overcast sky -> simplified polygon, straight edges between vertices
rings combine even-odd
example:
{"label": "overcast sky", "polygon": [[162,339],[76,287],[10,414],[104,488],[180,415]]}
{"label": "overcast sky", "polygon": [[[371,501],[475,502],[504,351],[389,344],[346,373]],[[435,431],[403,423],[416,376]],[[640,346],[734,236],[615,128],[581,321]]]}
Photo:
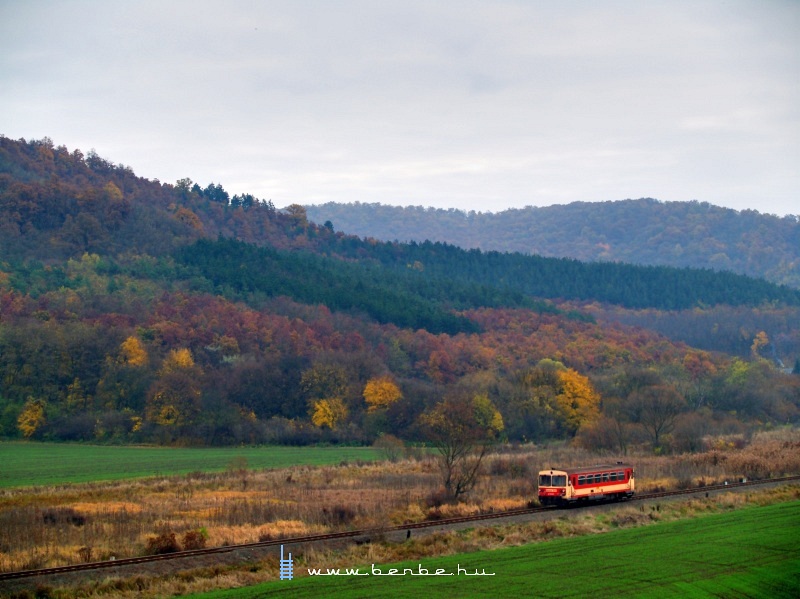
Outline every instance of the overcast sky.
{"label": "overcast sky", "polygon": [[55,144],[97,153],[110,161],[130,166],[138,175],[170,183],[186,176],[201,184],[220,183],[231,193],[251,193],[276,205],[361,201],[497,212],[512,207],[651,197],[666,201],[700,200],[723,206],[780,214],[800,214],[800,1],[470,1],[462,0],[340,1],[0,0],[0,134],[13,138],[51,138]]}

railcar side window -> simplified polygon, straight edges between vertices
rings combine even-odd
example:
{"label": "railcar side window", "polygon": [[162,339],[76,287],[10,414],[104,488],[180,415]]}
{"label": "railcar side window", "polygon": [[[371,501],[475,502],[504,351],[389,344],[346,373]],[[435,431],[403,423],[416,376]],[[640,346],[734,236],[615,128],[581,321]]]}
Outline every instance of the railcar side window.
{"label": "railcar side window", "polygon": [[552,478],[552,486],[559,487],[565,487],[566,485],[566,475],[554,475]]}
{"label": "railcar side window", "polygon": [[607,473],[603,473],[602,478],[602,482],[609,482],[609,474]]}
{"label": "railcar side window", "polygon": [[612,472],[614,473],[610,473],[610,481],[613,482],[618,480],[618,477],[616,472]]}
{"label": "railcar side window", "polygon": [[578,479],[578,483],[579,485],[583,485],[586,484],[586,476],[584,475],[579,475]]}
{"label": "railcar side window", "polygon": [[551,486],[551,476],[549,475],[540,475],[539,480],[539,485],[540,487],[544,487]]}
{"label": "railcar side window", "polygon": [[624,481],[627,480],[626,474],[623,470],[623,472],[618,472],[619,481],[620,480]]}

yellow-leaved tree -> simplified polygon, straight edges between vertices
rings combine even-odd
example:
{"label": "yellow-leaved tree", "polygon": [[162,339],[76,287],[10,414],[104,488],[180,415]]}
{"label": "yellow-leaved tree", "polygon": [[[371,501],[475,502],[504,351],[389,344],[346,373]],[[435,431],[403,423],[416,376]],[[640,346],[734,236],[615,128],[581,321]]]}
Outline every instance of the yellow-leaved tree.
{"label": "yellow-leaved tree", "polygon": [[505,427],[503,419],[501,414],[490,399],[487,394],[478,394],[473,399],[473,406],[475,418],[479,425],[487,431],[487,435],[493,439],[497,439],[502,433]]}
{"label": "yellow-leaved tree", "polygon": [[387,408],[402,398],[402,394],[396,383],[388,376],[381,376],[369,380],[366,385],[363,392],[363,396],[368,406],[368,411],[373,412],[377,410]]}
{"label": "yellow-leaved tree", "polygon": [[179,349],[171,350],[167,355],[162,363],[162,367],[159,373],[162,376],[171,373],[185,370],[192,369],[195,365],[191,352],[188,348],[181,348]]}
{"label": "yellow-leaved tree", "polygon": [[331,429],[335,429],[340,424],[346,420],[349,412],[347,407],[341,399],[336,398],[330,399],[322,399],[314,402],[312,406],[312,410],[311,418],[314,425],[321,428],[326,426]]}
{"label": "yellow-leaved tree", "polygon": [[141,341],[136,336],[130,336],[120,345],[120,354],[119,359],[120,363],[130,366],[137,367],[145,366],[149,360],[147,352]]}
{"label": "yellow-leaved tree", "polygon": [[767,335],[765,331],[760,331],[755,337],[751,346],[751,353],[754,358],[758,358],[760,355],[761,349],[769,345],[769,340]]}
{"label": "yellow-leaved tree", "polygon": [[28,397],[27,401],[18,417],[17,422],[18,428],[25,438],[30,438],[45,422],[45,400],[38,398]]}
{"label": "yellow-leaved tree", "polygon": [[600,395],[593,388],[588,378],[569,368],[556,371],[561,386],[556,396],[555,401],[558,411],[566,423],[569,430],[574,434],[582,426],[594,422],[599,416]]}

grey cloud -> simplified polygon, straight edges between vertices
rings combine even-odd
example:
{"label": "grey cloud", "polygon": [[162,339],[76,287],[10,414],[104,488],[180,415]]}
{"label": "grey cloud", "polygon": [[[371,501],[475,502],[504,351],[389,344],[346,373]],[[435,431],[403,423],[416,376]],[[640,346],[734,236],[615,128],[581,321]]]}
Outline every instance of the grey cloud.
{"label": "grey cloud", "polygon": [[277,202],[370,201],[493,210],[530,204],[652,196],[667,200],[699,199],[733,207],[796,213],[800,158],[799,5],[791,2],[475,2],[106,2],[88,1],[0,3],[0,132],[13,137],[47,137],[71,147],[90,148],[145,175],[170,182],[186,175],[201,182],[219,181],[233,192],[250,192]]}

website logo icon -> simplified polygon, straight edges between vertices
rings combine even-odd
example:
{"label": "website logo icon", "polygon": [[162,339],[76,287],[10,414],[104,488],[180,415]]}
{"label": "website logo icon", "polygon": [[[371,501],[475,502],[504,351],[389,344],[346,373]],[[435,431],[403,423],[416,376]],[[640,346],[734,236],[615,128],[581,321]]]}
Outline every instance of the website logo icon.
{"label": "website logo icon", "polygon": [[288,552],[288,558],[284,558],[284,547],[285,546],[281,545],[281,549],[280,568],[279,572],[280,574],[280,580],[293,580],[293,569],[292,554]]}

